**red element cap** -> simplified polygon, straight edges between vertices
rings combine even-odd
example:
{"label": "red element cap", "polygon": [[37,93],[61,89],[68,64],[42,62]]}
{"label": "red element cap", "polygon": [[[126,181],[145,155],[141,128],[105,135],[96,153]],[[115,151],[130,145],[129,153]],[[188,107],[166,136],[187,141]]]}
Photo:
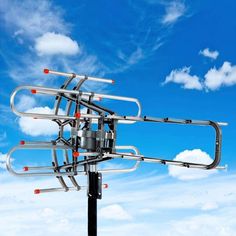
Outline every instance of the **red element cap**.
{"label": "red element cap", "polygon": [[78,111],[76,114],[75,112],[75,117],[79,119],[81,116],[81,115]]}
{"label": "red element cap", "polygon": [[25,166],[24,168],[23,166],[23,171],[28,171],[29,169],[29,167]]}
{"label": "red element cap", "polygon": [[112,84],[116,83],[114,82],[116,81],[112,80]]}
{"label": "red element cap", "polygon": [[33,89],[31,91],[32,94],[36,94],[37,92],[37,90]]}
{"label": "red element cap", "polygon": [[77,157],[81,154],[79,152],[73,152],[73,157]]}
{"label": "red element cap", "polygon": [[103,184],[103,188],[106,189],[109,187],[108,184]]}
{"label": "red element cap", "polygon": [[35,189],[34,192],[34,194],[40,194],[41,190],[40,192],[40,189]]}
{"label": "red element cap", "polygon": [[47,74],[49,73],[49,69],[44,69],[44,73]]}
{"label": "red element cap", "polygon": [[26,142],[22,140],[21,142],[20,140],[20,145],[24,145],[25,143]]}

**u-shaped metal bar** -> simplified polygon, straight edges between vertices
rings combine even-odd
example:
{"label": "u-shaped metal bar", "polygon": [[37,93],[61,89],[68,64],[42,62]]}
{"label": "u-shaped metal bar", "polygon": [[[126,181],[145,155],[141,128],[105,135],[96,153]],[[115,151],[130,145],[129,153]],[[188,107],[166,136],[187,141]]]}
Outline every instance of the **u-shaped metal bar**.
{"label": "u-shaped metal bar", "polygon": [[[6,158],[6,166],[8,171],[12,174],[16,176],[23,176],[21,177],[30,176],[57,176],[55,177],[67,176],[86,175],[86,171],[76,171],[76,175],[73,171],[63,172],[52,172],[55,170],[55,166],[43,166],[27,167],[28,170],[31,171],[51,170],[51,172],[18,172],[13,169],[11,161],[12,159],[11,157],[14,152],[18,150],[51,150],[53,151],[58,150],[62,150],[66,151],[71,150],[71,148],[65,145],[60,144],[54,145],[50,142],[28,142],[25,144],[16,146],[9,151]],[[125,173],[135,171],[138,167],[140,163],[140,160],[135,160],[135,164],[131,168],[117,169],[99,169],[98,172],[103,173]],[[139,155],[139,152],[137,148],[133,146],[116,146],[115,149],[118,150],[133,150],[134,152],[134,156]],[[82,152],[81,151],[80,156],[93,157],[95,157],[99,155],[99,153],[93,152]],[[127,155],[129,154],[125,152],[123,153],[119,153],[119,155]],[[67,168],[65,168],[60,168],[60,170],[63,170]],[[67,163],[71,166],[73,164]]]}
{"label": "u-shaped metal bar", "polygon": [[[41,119],[59,119],[74,120],[77,118],[73,116],[64,115],[46,114],[35,113],[31,113],[18,111],[15,105],[15,97],[18,92],[22,90],[30,90],[35,92],[33,93],[45,94],[49,95],[56,96],[63,94],[75,96],[79,96],[87,98],[91,97],[98,98],[102,98],[115,100],[131,102],[136,104],[138,108],[138,112],[137,113],[134,117],[139,118],[141,114],[141,105],[138,99],[134,98],[118,96],[103,94],[94,93],[88,92],[84,92],[73,90],[62,89],[58,89],[36,86],[18,86],[13,92],[10,99],[10,105],[12,110],[16,115],[20,116],[36,118]],[[81,113],[80,115],[81,119],[83,118],[87,118],[98,119],[102,117],[100,115],[90,114],[85,114]],[[130,124],[134,123],[137,121],[121,120],[117,123]],[[118,117],[113,115],[109,115],[109,118],[113,118]]]}

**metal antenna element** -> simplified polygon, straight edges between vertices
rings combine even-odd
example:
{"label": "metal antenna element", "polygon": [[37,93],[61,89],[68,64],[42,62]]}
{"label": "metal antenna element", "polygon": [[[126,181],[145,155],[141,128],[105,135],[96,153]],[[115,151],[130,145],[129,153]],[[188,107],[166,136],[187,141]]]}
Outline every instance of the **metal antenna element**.
{"label": "metal antenna element", "polygon": [[[227,123],[217,122],[206,120],[178,119],[166,118],[158,118],[146,116],[141,116],[141,103],[135,98],[125,97],[94,93],[81,91],[81,87],[85,81],[93,81],[113,84],[114,80],[93,77],[83,76],[72,73],[66,73],[45,69],[43,73],[68,77],[60,89],[36,86],[21,86],[16,88],[12,94],[10,99],[10,103],[12,111],[19,116],[37,119],[47,119],[55,122],[58,126],[58,134],[57,138],[51,141],[39,142],[21,141],[19,146],[12,148],[9,152],[6,160],[7,170],[12,174],[18,176],[52,176],[56,177],[62,187],[39,189],[35,189],[34,194],[63,191],[65,192],[74,190],[79,191],[83,189],[87,189],[88,201],[88,236],[97,236],[97,199],[102,199],[102,188],[107,188],[108,185],[102,183],[102,173],[123,173],[135,171],[141,162],[146,162],[167,165],[173,165],[188,168],[195,168],[208,170],[213,168],[224,169],[225,167],[219,166],[221,155],[222,135],[220,126],[227,125]],[[117,124],[132,124],[136,122],[144,122],[204,126],[211,126],[215,132],[215,154],[213,162],[209,164],[205,164],[171,160],[158,157],[150,157],[141,155],[136,147],[128,145],[126,146],[116,146],[117,128]],[[15,98],[17,93],[26,89],[35,95],[49,95],[55,98],[53,114],[33,113],[18,111],[15,105]],[[11,162],[13,153],[18,150],[51,150],[52,154],[52,161],[50,165],[46,166],[24,166],[22,171],[17,171],[13,169]],[[98,103],[103,99],[108,99],[129,102],[137,105],[137,113],[132,116],[122,116],[107,108]],[[135,162],[131,168],[119,169],[99,169],[98,164],[113,159],[125,159]],[[88,186],[81,186],[75,178],[80,175],[86,175],[88,178]],[[62,150],[64,155],[62,163],[60,163],[59,150]],[[67,185],[64,179],[66,176],[71,183],[71,187]],[[65,134],[68,130],[68,126],[70,131],[69,139]],[[70,90],[72,84],[77,84],[74,88]],[[64,113],[59,113],[59,109],[63,109]]]}

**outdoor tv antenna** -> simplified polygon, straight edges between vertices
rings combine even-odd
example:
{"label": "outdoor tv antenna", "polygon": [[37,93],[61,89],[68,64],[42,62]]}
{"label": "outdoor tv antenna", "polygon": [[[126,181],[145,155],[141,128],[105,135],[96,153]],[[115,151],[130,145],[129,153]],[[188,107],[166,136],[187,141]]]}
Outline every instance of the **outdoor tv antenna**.
{"label": "outdoor tv antenna", "polygon": [[[66,73],[45,69],[44,74],[51,74],[68,77],[60,89],[35,86],[23,86],[17,87],[11,96],[10,101],[11,108],[14,113],[20,116],[27,117],[31,117],[35,119],[46,119],[54,121],[58,126],[59,131],[57,139],[47,142],[35,142],[21,141],[19,146],[12,148],[9,152],[6,160],[7,170],[12,174],[18,176],[53,176],[57,178],[61,186],[56,188],[36,189],[34,194],[62,191],[80,190],[86,187],[88,198],[88,236],[97,236],[97,199],[102,199],[102,188],[107,188],[107,184],[102,184],[102,173],[123,173],[135,171],[141,162],[146,162],[167,165],[173,165],[188,168],[195,168],[208,170],[214,168],[221,169],[225,168],[218,166],[221,156],[222,135],[220,126],[227,124],[205,120],[180,119],[162,118],[158,118],[146,116],[141,117],[141,103],[135,98],[133,98],[86,92],[81,91],[81,87],[85,81],[92,81],[113,84],[114,80],[93,77],[83,76],[72,73]],[[194,163],[172,160],[168,160],[155,157],[148,157],[140,154],[137,148],[133,146],[116,146],[117,128],[117,124],[131,124],[138,122],[170,123],[186,125],[211,126],[215,131],[215,156],[213,162],[209,164]],[[50,95],[55,97],[54,110],[54,114],[47,114],[23,112],[16,109],[15,102],[15,97],[18,92],[24,90],[28,90],[33,94]],[[22,150],[42,149],[52,150],[52,161],[50,165],[46,166],[27,166],[23,167],[23,171],[18,172],[13,169],[11,162],[14,151]],[[129,102],[137,104],[138,111],[136,115],[132,116],[122,116],[109,109],[98,104],[101,99],[109,99]],[[97,164],[114,159],[127,159],[135,162],[132,168],[122,169],[99,169]],[[89,178],[87,187],[80,186],[75,177],[81,175],[85,175]],[[64,158],[62,164],[58,155],[58,150],[63,150]],[[70,137],[66,138],[64,126],[70,127]],[[73,185],[68,186],[64,180],[67,176]],[[64,110],[65,114],[59,114],[60,109]],[[74,83],[76,86],[72,89],[68,88]],[[129,153],[132,149],[133,153]]]}

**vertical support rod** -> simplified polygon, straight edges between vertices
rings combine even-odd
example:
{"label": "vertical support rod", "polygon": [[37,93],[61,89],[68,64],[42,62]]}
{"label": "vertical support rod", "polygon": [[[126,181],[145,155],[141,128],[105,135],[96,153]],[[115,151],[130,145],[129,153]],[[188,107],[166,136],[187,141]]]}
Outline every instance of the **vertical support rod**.
{"label": "vertical support rod", "polygon": [[88,192],[88,236],[97,236],[97,199],[101,199],[102,195],[101,190],[102,177],[100,173],[88,171],[88,181],[89,185]]}
{"label": "vertical support rod", "polygon": [[97,199],[92,197],[88,196],[88,236],[97,236]]}

